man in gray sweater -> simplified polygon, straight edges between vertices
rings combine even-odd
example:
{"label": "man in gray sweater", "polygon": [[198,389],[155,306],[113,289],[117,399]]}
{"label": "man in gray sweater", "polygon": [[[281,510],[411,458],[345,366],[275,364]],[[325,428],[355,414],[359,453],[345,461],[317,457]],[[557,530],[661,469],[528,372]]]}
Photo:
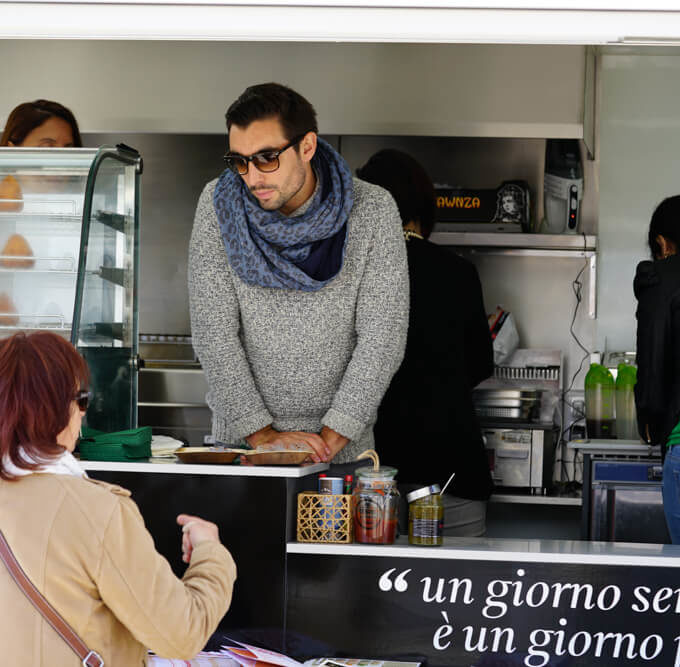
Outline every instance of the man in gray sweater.
{"label": "man in gray sweater", "polygon": [[396,204],[385,190],[354,178],[342,157],[317,135],[316,113],[310,103],[296,92],[277,83],[250,86],[231,106],[226,114],[229,145],[224,174],[205,186],[198,202],[189,250],[189,291],[193,342],[210,387],[207,399],[213,414],[213,434],[217,441],[234,444],[244,440],[254,447],[267,443],[306,443],[313,449],[312,460],[347,463],[373,444],[373,427],[378,406],[403,356],[408,323],[408,269],[401,223]]}

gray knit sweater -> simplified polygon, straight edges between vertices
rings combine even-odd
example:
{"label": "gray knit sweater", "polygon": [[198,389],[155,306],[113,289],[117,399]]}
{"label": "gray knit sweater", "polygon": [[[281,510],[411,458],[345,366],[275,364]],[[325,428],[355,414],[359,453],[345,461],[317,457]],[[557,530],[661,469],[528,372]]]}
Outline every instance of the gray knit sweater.
{"label": "gray knit sweater", "polygon": [[230,269],[213,204],[214,180],[205,187],[198,202],[190,244],[188,269],[190,307],[193,343],[204,370],[210,390],[206,398],[213,414],[213,434],[220,442],[235,443],[271,423],[277,430],[319,432],[324,424],[352,441],[333,458],[335,463],[351,462],[364,448],[373,448],[373,425],[379,403],[403,357],[408,323],[408,273],[406,252],[398,210],[391,196],[383,189],[354,178],[355,201],[349,217],[345,259],[341,271],[328,285],[315,292],[260,287],[246,284]]}

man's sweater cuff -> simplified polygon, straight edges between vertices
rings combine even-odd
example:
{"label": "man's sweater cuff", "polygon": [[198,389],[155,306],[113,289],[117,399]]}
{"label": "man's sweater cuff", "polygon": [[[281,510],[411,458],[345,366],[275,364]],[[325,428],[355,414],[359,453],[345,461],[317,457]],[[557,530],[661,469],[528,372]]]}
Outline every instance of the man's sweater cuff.
{"label": "man's sweater cuff", "polygon": [[273,423],[273,417],[265,408],[248,414],[234,421],[230,422],[219,416],[213,413],[213,435],[217,441],[227,444],[236,444],[241,441],[247,436]]}
{"label": "man's sweater cuff", "polygon": [[334,408],[330,408],[321,420],[324,425],[339,433],[350,440],[355,440],[359,437],[366,427],[365,423],[359,421],[352,417],[341,412]]}

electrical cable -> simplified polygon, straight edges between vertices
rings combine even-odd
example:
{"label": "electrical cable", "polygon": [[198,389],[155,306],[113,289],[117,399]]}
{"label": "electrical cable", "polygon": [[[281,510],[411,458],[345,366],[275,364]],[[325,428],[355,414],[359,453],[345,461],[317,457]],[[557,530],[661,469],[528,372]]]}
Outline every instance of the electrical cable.
{"label": "electrical cable", "polygon": [[[582,298],[583,283],[581,281],[581,277],[588,266],[589,259],[586,254],[587,250],[587,238],[584,232],[582,232],[583,240],[583,250],[585,261],[572,282],[572,288],[576,301],[569,329],[571,336],[579,347],[584,353],[581,359],[578,367],[572,376],[568,387],[562,393],[562,403],[568,405],[574,412],[574,405],[566,400],[566,396],[573,388],[576,378],[582,370],[584,362],[589,358],[591,353],[582,343],[574,331],[574,326]],[[568,427],[564,428],[564,415],[562,409],[561,424],[560,445],[562,449],[566,445],[565,434],[586,415],[582,414],[576,419],[571,422]],[[567,482],[575,481],[569,479],[565,466],[564,456],[561,456],[561,466],[562,472]]]}

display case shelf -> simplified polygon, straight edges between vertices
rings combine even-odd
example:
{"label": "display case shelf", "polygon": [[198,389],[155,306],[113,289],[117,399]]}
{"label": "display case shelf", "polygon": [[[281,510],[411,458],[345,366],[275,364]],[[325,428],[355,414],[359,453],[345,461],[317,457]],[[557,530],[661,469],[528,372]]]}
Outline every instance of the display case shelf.
{"label": "display case shelf", "polygon": [[597,250],[597,237],[593,235],[554,234],[510,233],[485,233],[456,231],[447,229],[447,224],[439,223],[435,228],[430,237],[431,241],[440,245],[496,250],[548,251],[552,253],[558,251],[574,253],[591,253]]}
{"label": "display case shelf", "polygon": [[121,287],[126,287],[129,281],[128,278],[128,272],[124,269],[113,267],[106,267],[102,266],[98,271],[93,272],[94,274],[111,283]]}
{"label": "display case shelf", "polygon": [[52,223],[63,224],[72,224],[80,226],[82,223],[82,216],[76,215],[51,214],[47,213],[15,212],[6,212],[0,212],[0,223],[13,222],[18,222],[19,224],[32,223],[39,220],[39,224],[43,225]]}
{"label": "display case shelf", "polygon": [[103,224],[120,233],[124,233],[130,224],[131,220],[130,216],[104,211],[98,211],[94,216],[94,220]]}
{"label": "display case shelf", "polygon": [[[24,325],[20,324],[14,325],[0,324],[0,332],[9,334],[15,332],[24,331],[22,332],[43,331],[52,331],[60,333],[70,333],[72,329],[71,324],[65,322],[61,324],[46,324]],[[46,319],[46,316],[35,316],[39,319]],[[9,314],[0,314],[0,317],[7,317]]]}
{"label": "display case shelf", "polygon": [[[74,276],[77,274],[75,258],[71,256],[59,257],[42,257],[31,255],[0,255],[0,273],[25,274],[62,274]],[[32,262],[38,266],[20,267],[3,266],[4,263],[12,262],[23,261]],[[43,266],[46,264],[53,264],[56,266]]]}

